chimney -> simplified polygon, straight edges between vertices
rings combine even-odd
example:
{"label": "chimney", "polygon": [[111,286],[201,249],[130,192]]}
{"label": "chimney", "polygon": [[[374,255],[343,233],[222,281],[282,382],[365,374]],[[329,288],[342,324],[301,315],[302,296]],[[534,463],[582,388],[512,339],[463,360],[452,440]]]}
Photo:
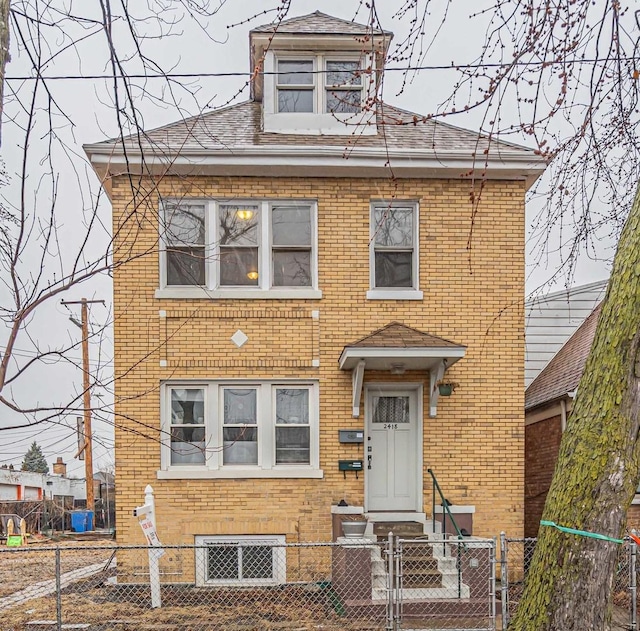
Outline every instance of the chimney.
{"label": "chimney", "polygon": [[57,457],[57,461],[53,465],[53,474],[55,475],[66,476],[66,465],[63,461],[62,457]]}

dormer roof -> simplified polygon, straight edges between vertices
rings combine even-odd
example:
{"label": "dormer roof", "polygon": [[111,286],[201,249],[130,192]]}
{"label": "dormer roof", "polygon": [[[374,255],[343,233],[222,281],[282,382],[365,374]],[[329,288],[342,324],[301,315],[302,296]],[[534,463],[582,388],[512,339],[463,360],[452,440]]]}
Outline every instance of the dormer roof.
{"label": "dormer roof", "polygon": [[328,15],[318,11],[309,14],[257,27],[250,33],[271,33],[312,35],[364,35],[371,34],[392,36],[392,32],[379,29],[373,29],[368,25],[357,23]]}

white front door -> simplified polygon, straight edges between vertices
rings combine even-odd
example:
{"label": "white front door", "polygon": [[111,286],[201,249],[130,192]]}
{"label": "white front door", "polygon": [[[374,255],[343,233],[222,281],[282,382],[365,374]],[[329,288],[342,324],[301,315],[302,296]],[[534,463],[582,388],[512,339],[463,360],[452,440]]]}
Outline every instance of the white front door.
{"label": "white front door", "polygon": [[384,388],[370,385],[367,389],[366,409],[367,435],[365,454],[367,511],[420,511],[418,492],[421,475],[420,469],[422,442],[418,432],[419,421],[418,412],[418,390],[405,390]]}

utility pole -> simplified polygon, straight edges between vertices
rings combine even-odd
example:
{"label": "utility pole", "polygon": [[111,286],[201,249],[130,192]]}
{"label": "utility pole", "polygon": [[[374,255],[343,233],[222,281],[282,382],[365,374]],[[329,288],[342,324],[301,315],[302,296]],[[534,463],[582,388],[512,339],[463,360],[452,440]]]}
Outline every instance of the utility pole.
{"label": "utility pole", "polygon": [[79,301],[60,301],[64,305],[81,304],[81,320],[80,324],[75,318],[69,317],[72,322],[81,328],[82,334],[83,391],[84,425],[85,442],[76,455],[76,458],[83,450],[85,457],[86,499],[87,509],[93,512],[95,507],[94,498],[93,473],[92,444],[91,411],[90,384],[88,331],[88,304],[100,303],[105,304],[103,300],[88,300],[83,298]]}

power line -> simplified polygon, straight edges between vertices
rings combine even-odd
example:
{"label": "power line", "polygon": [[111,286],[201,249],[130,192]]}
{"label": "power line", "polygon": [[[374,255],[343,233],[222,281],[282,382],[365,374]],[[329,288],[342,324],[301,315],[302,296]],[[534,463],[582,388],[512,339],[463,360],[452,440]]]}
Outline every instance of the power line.
{"label": "power line", "polygon": [[[102,80],[123,79],[187,79],[232,77],[251,78],[256,74],[252,72],[200,72],[196,73],[166,73],[144,74],[100,74],[78,75],[55,75],[13,76],[5,77],[5,81],[20,81],[43,80],[47,81],[66,80]],[[384,72],[440,71],[447,70],[468,70],[522,67],[538,68],[551,66],[556,62],[542,61],[519,61],[511,63],[480,63],[437,65],[409,66],[395,66],[385,67]],[[602,58],[576,59],[569,62],[564,61],[561,65],[586,64],[594,64],[613,61],[618,62],[622,61],[631,62],[636,60],[632,57],[618,57],[614,59],[607,57]],[[296,75],[323,75],[333,71],[320,69],[305,71],[288,71],[284,73],[272,72],[261,72],[261,76],[275,76],[279,74]]]}

